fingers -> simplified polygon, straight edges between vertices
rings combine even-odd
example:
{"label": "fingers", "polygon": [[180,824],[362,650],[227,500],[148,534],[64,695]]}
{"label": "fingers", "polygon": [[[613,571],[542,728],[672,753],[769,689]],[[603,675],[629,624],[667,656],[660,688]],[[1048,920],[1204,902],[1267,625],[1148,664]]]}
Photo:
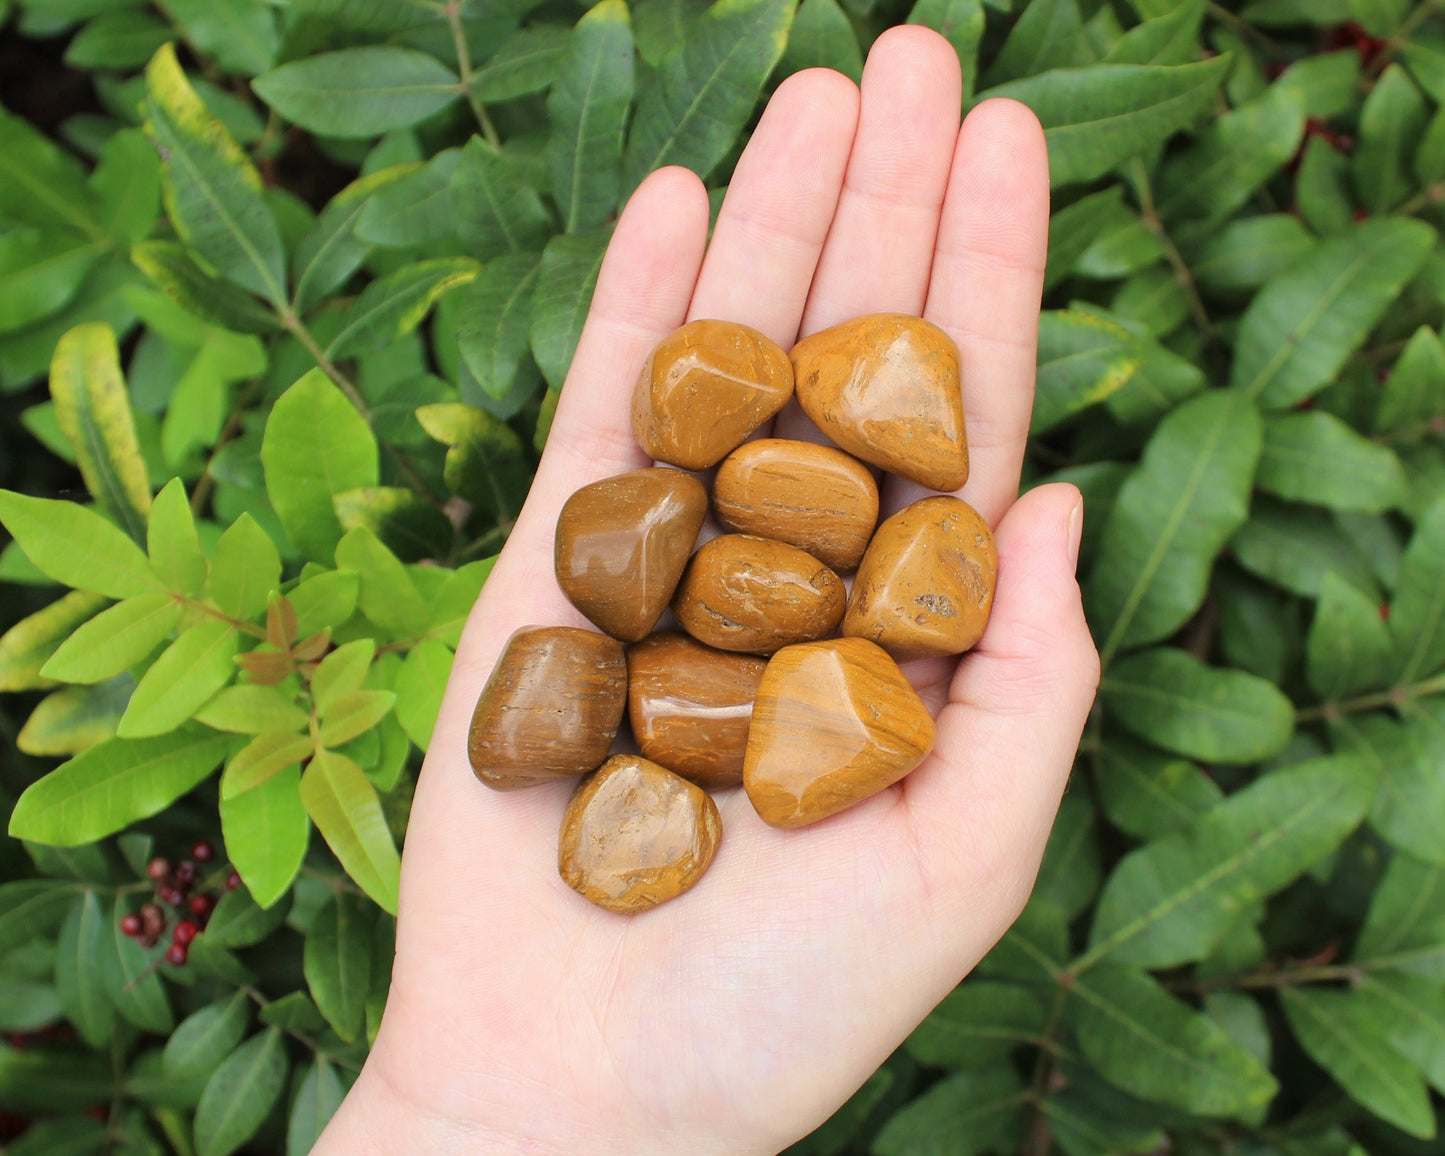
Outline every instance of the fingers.
{"label": "fingers", "polygon": [[733,173],[689,310],[689,318],[722,318],[754,327],[787,350],[795,339],[807,295],[836,206],[857,123],[859,96],[857,87],[843,75],[826,69],[809,69],[790,76],[775,92]]}
{"label": "fingers", "polygon": [[940,715],[934,755],[904,783],[904,797],[921,863],[944,909],[962,911],[986,894],[1000,934],[1021,908],[1032,883],[1098,682],[1099,662],[1084,617],[1074,572],[1082,517],[1082,499],[1074,487],[1058,483],[1031,490],[1008,511],[998,528],[999,563],[998,592],[989,625],[978,647],[963,659],[950,689],[950,702]]}

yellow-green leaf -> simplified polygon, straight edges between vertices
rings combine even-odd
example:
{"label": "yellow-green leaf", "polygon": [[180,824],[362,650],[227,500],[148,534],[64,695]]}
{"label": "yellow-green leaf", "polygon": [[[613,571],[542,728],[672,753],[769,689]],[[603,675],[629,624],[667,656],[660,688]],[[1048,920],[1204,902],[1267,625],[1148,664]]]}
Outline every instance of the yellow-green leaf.
{"label": "yellow-green leaf", "polygon": [[54,685],[54,680],[42,674],[43,668],[70,635],[106,606],[108,599],[82,591],[71,591],[44,608],[18,622],[0,637],[0,692],[44,689]]}
{"label": "yellow-green leaf", "polygon": [[65,682],[88,684],[100,682],[118,675],[148,656],[170,633],[180,618],[182,607],[168,592],[154,592],[129,598],[103,611],[77,629],[56,651],[44,668],[45,677]]}
{"label": "yellow-green leaf", "polygon": [[395,706],[396,696],[392,692],[383,690],[359,690],[335,698],[328,705],[320,730],[320,741],[328,747],[340,746],[374,727]]}
{"label": "yellow-green leaf", "polygon": [[188,719],[236,673],[232,659],[239,647],[236,629],[224,622],[207,621],[188,629],[168,647],[146,672],[134,693],[117,729],[118,735],[125,738],[138,738],[162,734],[175,728]]}
{"label": "yellow-green leaf", "polygon": [[151,508],[147,531],[147,546],[151,564],[160,580],[171,590],[188,596],[197,594],[205,584],[207,573],[207,561],[201,547],[183,482],[174,477],[157,495]]}
{"label": "yellow-green leaf", "polygon": [[399,858],[375,789],[355,762],[332,751],[318,751],[301,778],[300,793],[305,809],[347,872],[383,909],[394,915],[398,908]]}
{"label": "yellow-green leaf", "polygon": [[221,780],[221,796],[223,800],[231,799],[261,785],[288,768],[295,766],[312,754],[313,744],[309,736],[286,731],[278,731],[258,735],[227,764]]}
{"label": "yellow-green leaf", "polygon": [[215,729],[233,733],[259,735],[275,731],[293,733],[306,726],[308,715],[293,702],[293,698],[275,687],[258,685],[237,685],[224,688],[195,714],[196,720]]}
{"label": "yellow-green leaf", "polygon": [[101,516],[73,502],[35,498],[0,489],[0,519],[33,564],[44,574],[65,585],[118,599],[162,588],[143,553],[130,538]]}

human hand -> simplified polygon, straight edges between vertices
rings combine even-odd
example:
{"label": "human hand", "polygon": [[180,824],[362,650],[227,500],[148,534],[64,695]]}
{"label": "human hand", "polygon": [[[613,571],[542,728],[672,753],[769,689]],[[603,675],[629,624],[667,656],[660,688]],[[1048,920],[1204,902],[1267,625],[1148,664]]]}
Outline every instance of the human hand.
{"label": "human hand", "polygon": [[[1024,106],[1000,100],[978,106],[959,129],[960,74],[953,48],[929,30],[900,26],[878,38],[858,90],[839,74],[813,69],[781,84],[739,162],[710,245],[706,191],[691,172],[665,168],[646,179],[619,219],[532,492],[465,630],[415,798],[403,862],[398,950],[385,1021],[365,1069],[316,1152],[363,1152],[774,1153],[824,1121],[999,938],[1026,902],[1098,679],[1098,665],[1073,575],[1083,508],[1072,486],[1042,486],[1015,502],[1030,411],[1048,212],[1047,159],[1039,124]],[[648,464],[631,436],[629,399],[638,368],[655,342],[690,318],[719,317],[755,326],[787,349],[797,336],[875,310],[922,314],[951,333],[961,349],[972,475],[960,494],[995,525],[1000,569],[992,620],[978,647],[960,660],[923,660],[905,668],[938,720],[935,752],[903,782],[838,816],[796,831],[766,827],[740,789],[717,796],[725,834],[712,868],[686,896],[634,917],[592,907],[561,882],[556,863],[558,829],[571,782],[500,794],[478,784],[466,758],[471,709],[509,634],[520,625],[587,624],[559,592],[552,571],[552,532],[561,503],[582,484]],[[918,486],[892,477],[883,488],[884,516],[922,495]],[[774,425],[775,436],[809,436],[806,420],[791,404]]]}

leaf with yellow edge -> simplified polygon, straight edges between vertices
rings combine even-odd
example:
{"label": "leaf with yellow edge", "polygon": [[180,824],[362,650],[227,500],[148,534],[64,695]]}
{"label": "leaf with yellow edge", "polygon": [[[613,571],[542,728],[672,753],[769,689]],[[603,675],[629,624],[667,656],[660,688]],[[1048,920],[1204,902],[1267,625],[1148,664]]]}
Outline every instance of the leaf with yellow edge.
{"label": "leaf with yellow edge", "polygon": [[301,779],[300,793],[305,809],[351,878],[387,912],[397,914],[400,861],[375,789],[355,762],[339,753],[318,750]]}
{"label": "leaf with yellow edge", "polygon": [[108,599],[82,591],[71,591],[39,611],[21,620],[0,637],[0,692],[44,689],[55,685],[54,680],[40,673],[48,660],[75,630],[106,606]]}
{"label": "leaf with yellow edge", "polygon": [[312,754],[313,744],[310,736],[278,731],[258,735],[227,764],[221,780],[221,799],[226,800],[246,792],[262,784],[289,767],[295,766]]}

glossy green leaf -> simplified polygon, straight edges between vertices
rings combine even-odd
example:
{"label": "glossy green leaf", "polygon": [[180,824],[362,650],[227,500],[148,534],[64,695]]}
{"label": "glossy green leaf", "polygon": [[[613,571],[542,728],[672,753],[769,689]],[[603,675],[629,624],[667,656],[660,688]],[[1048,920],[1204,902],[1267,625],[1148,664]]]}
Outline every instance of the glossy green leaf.
{"label": "glossy green leaf", "polygon": [[1428,862],[1405,853],[1395,853],[1373,895],[1353,953],[1353,960],[1369,963],[1372,968],[1388,967],[1436,980],[1445,979],[1445,864]]}
{"label": "glossy green leaf", "polygon": [[1357,139],[1351,158],[1354,182],[1362,204],[1373,213],[1386,213],[1408,196],[1413,184],[1410,173],[1411,161],[1425,127],[1426,109],[1424,98],[1401,65],[1393,63],[1384,70],[1366,98],[1360,112]]}
{"label": "glossy green leaf", "polygon": [[252,1037],[235,1050],[218,1068],[207,1083],[195,1115],[195,1142],[197,1156],[227,1156],[245,1144],[262,1124],[285,1087],[288,1064],[284,1037],[280,1029],[270,1028]]}
{"label": "glossy green leaf", "polygon": [[258,906],[269,909],[288,893],[306,855],[311,827],[299,793],[299,772],[294,760],[237,795],[222,798],[219,813],[230,859]]}
{"label": "glossy green leaf", "polygon": [[[451,183],[463,155],[458,147],[442,150],[421,166],[397,166],[404,170],[380,187],[370,192],[357,214],[354,227],[355,235],[361,241],[390,247],[413,248],[454,239],[457,227]],[[357,255],[357,264],[365,255],[364,251]]]}
{"label": "glossy green leaf", "polygon": [[1084,34],[1083,18],[1076,0],[1038,0],[1022,9],[982,82],[991,86],[1057,69],[1066,69],[1091,63],[1097,57]]}
{"label": "glossy green leaf", "polygon": [[340,523],[346,531],[361,526],[370,530],[404,561],[411,562],[445,557],[449,553],[454,536],[454,525],[444,511],[409,487],[365,487],[335,495],[334,505]]}
{"label": "glossy green leaf", "polygon": [[354,761],[334,752],[320,751],[312,760],[301,779],[300,796],[308,814],[352,879],[385,910],[396,914],[399,873],[399,858],[374,788]]}
{"label": "glossy green leaf", "polygon": [[1435,231],[1420,221],[1391,218],[1366,221],[1320,245],[1313,253],[1269,282],[1251,302],[1240,322],[1230,383],[1255,398],[1266,409],[1287,409],[1334,379],[1350,355],[1360,346],[1407,282],[1416,275],[1435,242]]}
{"label": "glossy green leaf", "polygon": [[236,668],[232,660],[239,646],[236,629],[226,622],[206,621],[184,631],[160,656],[141,679],[117,728],[117,735],[132,739],[158,735],[171,731],[191,717],[202,705],[234,676]]}
{"label": "glossy green leaf", "polygon": [[586,233],[553,237],[546,246],[533,296],[530,329],[530,342],[533,355],[550,385],[560,389],[574,354],[588,310],[611,232],[609,226]]}
{"label": "glossy green leaf", "polygon": [[58,227],[79,232],[98,240],[103,234],[98,221],[98,207],[85,181],[83,168],[70,153],[61,148],[22,118],[0,109],[0,212],[9,219],[44,227]]}
{"label": "glossy green leaf", "polygon": [[237,734],[261,735],[270,732],[294,733],[306,726],[308,714],[295,704],[293,696],[274,687],[243,684],[227,687],[205,703],[195,715],[196,720],[212,728]]}
{"label": "glossy green leaf", "polygon": [[319,740],[327,747],[334,748],[346,743],[375,726],[391,711],[396,702],[396,695],[389,691],[379,690],[359,690],[338,697],[330,702],[323,717]]}
{"label": "glossy green leaf", "polygon": [[1325,701],[1336,700],[1381,687],[1388,678],[1393,647],[1389,628],[1381,618],[1378,606],[1348,582],[1331,573],[1325,577],[1306,644],[1306,675],[1311,688]]}
{"label": "glossy green leaf", "polygon": [[154,592],[125,599],[80,625],[56,650],[43,669],[46,678],[72,683],[93,684],[112,678],[144,659],[169,636],[181,616],[182,605],[166,592]]}
{"label": "glossy green leaf", "polygon": [[307,994],[302,991],[295,991],[268,1004],[261,1009],[260,1018],[263,1023],[289,1030],[307,1033],[317,1033],[325,1029],[326,1023]]}
{"label": "glossy green leaf", "polygon": [[54,681],[41,673],[73,632],[84,629],[84,625],[108,604],[106,598],[81,591],[71,591],[37,612],[21,620],[0,636],[0,691],[10,692],[46,688],[54,685]]}
{"label": "glossy green leaf", "polygon": [[1334,509],[1379,512],[1393,508],[1404,499],[1407,484],[1403,467],[1393,452],[1353,431],[1344,421],[1325,412],[1311,411],[1274,416],[1266,421],[1263,448],[1255,480],[1259,488],[1283,498],[1326,506]]}
{"label": "glossy green leaf", "polygon": [[375,642],[367,637],[344,644],[323,659],[311,678],[312,697],[318,711],[324,713],[338,699],[361,689],[365,681],[375,654]]}
{"label": "glossy green leaf", "polygon": [[372,136],[420,123],[461,97],[458,77],[429,54],[396,45],[375,45],[319,54],[285,64],[251,82],[254,91],[271,107],[292,122],[319,134],[343,138]]}
{"label": "glossy green leaf", "polygon": [[445,467],[445,478],[452,492],[465,498],[481,511],[500,520],[514,518],[520,509],[520,499],[530,478],[531,469],[520,439],[509,426],[485,413],[459,404],[443,403],[419,408],[417,420],[433,438],[449,446]]}
{"label": "glossy green leaf", "polygon": [[369,284],[347,312],[341,329],[328,348],[327,355],[335,359],[380,349],[411,333],[422,321],[440,296],[474,279],[480,267],[470,258],[456,257],[422,261],[406,266]]}
{"label": "glossy green leaf", "polygon": [[1256,289],[1306,256],[1317,243],[1297,216],[1280,213],[1238,219],[1227,224],[1204,240],[1188,260],[1189,268],[1200,287],[1212,293],[1241,293]]}
{"label": "glossy green leaf", "polygon": [[360,586],[359,577],[355,572],[344,570],[322,572],[304,580],[291,590],[288,597],[297,615],[299,637],[304,638],[321,629],[336,626],[348,619],[354,613]]}
{"label": "glossy green leaf", "polygon": [[1402,559],[1398,586],[1392,606],[1389,624],[1395,642],[1394,679],[1395,683],[1408,683],[1445,667],[1445,501],[1438,501],[1419,522]]}
{"label": "glossy green leaf", "polygon": [[1379,785],[1370,810],[1370,826],[1390,844],[1431,862],[1445,862],[1445,850],[1437,834],[1445,817],[1445,783],[1438,771],[1445,754],[1445,718],[1435,700],[1412,704],[1399,723],[1378,714],[1336,717],[1330,732],[1337,749],[1348,751],[1365,760],[1379,775]]}
{"label": "glossy green leaf", "polygon": [[871,1151],[877,1156],[972,1156],[988,1150],[1017,1124],[1027,1096],[1011,1066],[1000,1064],[975,1072],[960,1072],[939,1082],[891,1118],[873,1141]]}
{"label": "glossy green leaf", "polygon": [[273,332],[279,324],[276,314],[258,302],[245,291],[209,275],[194,262],[183,245],[165,241],[148,241],[132,248],[130,256],[133,263],[155,286],[183,308],[204,321],[238,333],[263,334]]}
{"label": "glossy green leaf", "polygon": [[87,276],[103,255],[104,247],[101,242],[66,233],[49,233],[38,230],[24,229],[0,234],[0,334],[18,331],[56,314],[76,296]]}
{"label": "glossy green leaf", "polygon": [[176,1025],[165,987],[155,969],[151,952],[146,950],[134,939],[124,934],[120,924],[125,912],[124,904],[116,903],[108,916],[102,937],[101,973],[108,997],[120,1016],[142,1030],[161,1035],[169,1034]]}
{"label": "glossy green leaf", "polygon": [[473,70],[470,89],[473,96],[484,103],[509,100],[547,89],[552,83],[566,56],[569,44],[569,29],[553,24],[534,24],[517,31],[502,41],[490,58]]}
{"label": "glossy green leaf", "polygon": [[[788,75],[811,67],[826,67],[842,73],[857,83],[861,80],[862,55],[856,34],[837,0],[802,0],[791,27],[784,56],[777,67],[778,75]],[[930,0],[924,7],[926,17],[937,20],[943,9],[972,7],[979,15],[981,24],[982,11],[975,0],[957,0],[953,3]],[[910,14],[910,22],[926,24],[930,21],[917,19],[919,4]],[[965,64],[967,71],[972,72],[974,61],[971,53]]]}
{"label": "glossy green leaf", "polygon": [[1122,736],[1110,736],[1101,748],[1095,778],[1100,805],[1112,824],[1141,839],[1153,839],[1187,827],[1224,798],[1223,792],[1212,779],[1188,761],[1172,757]]}
{"label": "glossy green leaf", "polygon": [[1337,521],[1321,509],[1255,496],[1249,520],[1228,543],[1235,558],[1248,571],[1287,590],[1309,598],[1317,598],[1327,575],[1333,572],[1370,596],[1378,595],[1378,584],[1368,560],[1351,540],[1340,533]]}
{"label": "glossy green leaf", "polygon": [[258,786],[286,769],[296,766],[313,752],[313,743],[309,735],[298,734],[288,730],[267,732],[259,735],[233,757],[226,767],[221,786],[221,797],[224,802]]}
{"label": "glossy green leaf", "polygon": [[1384,384],[1374,419],[1375,433],[1424,432],[1431,424],[1445,415],[1445,348],[1434,331],[1422,325],[1410,338]]}
{"label": "glossy green leaf", "polygon": [[308,1068],[300,1084],[291,1107],[287,1130],[287,1156],[305,1156],[310,1152],[331,1118],[339,1107],[346,1092],[333,1066],[323,1056],[318,1056]]}
{"label": "glossy green leaf", "polygon": [[65,918],[76,890],[70,885],[49,880],[19,880],[0,884],[0,954],[26,944],[38,941],[56,929]]}
{"label": "glossy green leaf", "polygon": [[178,1025],[166,1043],[162,1058],[166,1074],[177,1079],[192,1078],[203,1074],[208,1077],[241,1042],[250,1023],[251,1001],[246,994],[238,992],[228,998],[209,1004],[190,1015]]}
{"label": "glossy green leaf", "polygon": [[428,636],[439,640],[454,649],[459,643],[461,631],[496,561],[495,556],[461,566],[451,575],[432,601],[432,612]]}
{"label": "glossy green leaf", "polygon": [[282,925],[291,908],[289,898],[284,902],[264,908],[255,901],[245,886],[225,892],[212,914],[203,934],[210,945],[233,949],[247,947],[262,942]]}
{"label": "glossy green leaf", "polygon": [[306,982],[318,1009],[338,1035],[349,1041],[355,1039],[362,1028],[364,1005],[370,985],[370,946],[374,911],[359,898],[345,893],[338,893],[329,899],[316,914],[307,932],[303,960]]}
{"label": "glossy green leaf", "polygon": [[1015,1047],[1042,1038],[1047,1028],[1048,1009],[1034,990],[1021,986],[975,980],[959,986],[942,1001],[905,1041],[906,1051],[921,1063],[937,1067],[977,1069],[1001,1062]]}
{"label": "glossy green leaf", "polygon": [[174,478],[157,494],[150,511],[147,528],[147,546],[151,565],[155,574],[168,589],[186,595],[196,595],[205,584],[208,571],[184,485],[179,478]]}
{"label": "glossy green leaf", "polygon": [[506,254],[489,262],[477,278],[457,291],[455,299],[458,306],[457,338],[460,352],[476,383],[488,397],[501,399],[517,384],[519,374],[529,367],[534,381],[537,370],[530,368],[530,326],[533,296],[540,271],[540,259],[533,253]]}
{"label": "glossy green leaf", "polygon": [[1084,409],[1111,396],[1129,381],[1142,361],[1137,342],[1125,328],[1095,314],[1079,311],[1046,311],[1040,316],[1037,378],[1030,432],[1035,435],[1045,433]]}
{"label": "glossy green leaf", "polygon": [[57,944],[55,984],[61,1007],[83,1040],[93,1048],[102,1048],[110,1039],[116,1027],[116,1012],[107,992],[104,975],[105,959],[102,944],[108,930],[105,912],[96,894],[88,890],[74,900],[60,930]]}
{"label": "glossy green leaf", "polygon": [[336,548],[337,565],[356,572],[360,578],[359,607],[375,624],[389,633],[404,637],[419,635],[425,631],[428,615],[426,603],[400,561],[370,530],[359,526],[349,531]]}
{"label": "glossy green leaf", "polygon": [[73,502],[35,498],[0,489],[0,520],[32,563],[46,575],[65,585],[118,599],[156,591],[161,587],[145,556],[130,538],[101,516]]}
{"label": "glossy green leaf", "polygon": [[411,165],[396,165],[362,176],[335,195],[321,211],[314,224],[298,244],[292,257],[293,307],[304,315],[346,281],[361,265],[370,249],[359,233],[359,223],[378,191],[397,182],[413,170]]}
{"label": "glossy green leaf", "polygon": [[397,718],[409,738],[423,751],[428,749],[454,656],[446,645],[434,638],[427,638],[411,649],[397,675],[394,689],[396,698],[395,709]]}

